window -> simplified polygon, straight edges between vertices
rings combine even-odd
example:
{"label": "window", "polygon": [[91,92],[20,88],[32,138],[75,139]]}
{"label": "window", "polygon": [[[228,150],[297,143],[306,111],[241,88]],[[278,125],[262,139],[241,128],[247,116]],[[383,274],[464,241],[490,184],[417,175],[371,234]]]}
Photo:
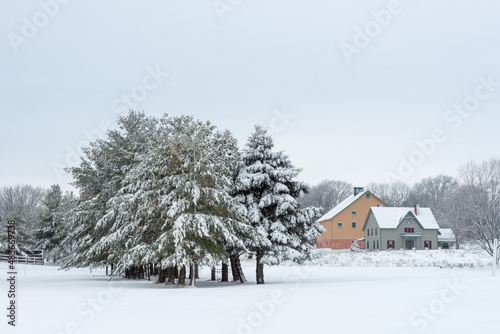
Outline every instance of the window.
{"label": "window", "polygon": [[370,195],[368,192],[366,195],[366,199],[370,199]]}
{"label": "window", "polygon": [[356,223],[354,220],[352,223],[352,228],[355,229],[356,227]]}
{"label": "window", "polygon": [[356,211],[352,211],[352,217],[356,217]]}
{"label": "window", "polygon": [[429,240],[425,240],[424,243],[424,248],[426,248],[431,249],[432,247],[432,241]]}
{"label": "window", "polygon": [[390,249],[394,249],[395,247],[395,241],[393,240],[388,240],[387,243],[387,248]]}
{"label": "window", "polygon": [[379,240],[377,240],[377,247],[375,248],[379,249]]}
{"label": "window", "polygon": [[367,229],[367,236],[370,236],[370,229]]}
{"label": "window", "polygon": [[371,230],[371,234],[373,237],[374,234],[373,227]]}
{"label": "window", "polygon": [[404,232],[407,233],[414,233],[414,228],[412,227],[405,227]]}
{"label": "window", "polygon": [[375,228],[375,235],[377,235],[377,228]]}
{"label": "window", "polygon": [[366,244],[366,249],[367,249],[371,248],[369,246],[369,241],[367,241]]}
{"label": "window", "polygon": [[342,228],[342,224],[340,221],[338,224],[338,228],[341,229]]}

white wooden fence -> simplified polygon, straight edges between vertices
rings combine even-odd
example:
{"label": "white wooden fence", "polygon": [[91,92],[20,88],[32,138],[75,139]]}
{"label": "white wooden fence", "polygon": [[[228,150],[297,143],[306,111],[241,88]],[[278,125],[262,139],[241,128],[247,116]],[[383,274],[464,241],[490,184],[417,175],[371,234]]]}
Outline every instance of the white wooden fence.
{"label": "white wooden fence", "polygon": [[[15,263],[29,264],[38,265],[44,265],[43,251],[34,251],[30,252],[27,252],[27,255],[15,255],[14,260]],[[1,253],[0,254],[0,262],[9,262],[9,254]]]}

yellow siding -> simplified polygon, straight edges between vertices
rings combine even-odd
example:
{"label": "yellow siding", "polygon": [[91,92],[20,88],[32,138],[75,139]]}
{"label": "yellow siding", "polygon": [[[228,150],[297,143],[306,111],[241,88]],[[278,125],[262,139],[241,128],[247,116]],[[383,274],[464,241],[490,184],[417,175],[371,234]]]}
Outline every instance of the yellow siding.
{"label": "yellow siding", "polygon": [[[321,236],[317,238],[318,242],[329,240],[342,239],[349,239],[353,240],[365,237],[362,229],[370,208],[380,205],[387,206],[370,193],[370,197],[368,200],[365,195],[361,196],[360,198],[350,205],[336,216],[331,219],[323,221],[319,223],[327,230]],[[352,222],[356,222],[356,228],[352,228]],[[356,217],[352,216],[352,211],[356,211]],[[338,228],[338,223],[342,223],[342,228]]]}

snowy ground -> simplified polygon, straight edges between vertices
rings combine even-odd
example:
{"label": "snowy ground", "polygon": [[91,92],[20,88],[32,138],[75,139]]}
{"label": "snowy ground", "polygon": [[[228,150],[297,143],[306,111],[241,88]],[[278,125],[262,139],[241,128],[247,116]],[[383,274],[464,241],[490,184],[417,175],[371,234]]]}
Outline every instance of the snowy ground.
{"label": "snowy ground", "polygon": [[[18,288],[18,326],[14,329],[7,325],[6,315],[1,315],[0,333],[34,333],[38,334],[81,333],[170,333],[175,332],[208,334],[215,333],[398,333],[500,333],[499,309],[500,305],[500,272],[493,278],[489,267],[441,269],[437,267],[366,267],[362,264],[354,267],[334,267],[324,265],[333,262],[325,258],[321,265],[265,267],[266,285],[255,285],[253,263],[246,263],[244,270],[251,283],[245,285],[208,282],[209,272],[207,268],[203,268],[197,289],[169,288],[146,281],[121,280],[109,283],[102,270],[91,272],[87,270],[58,271],[54,266],[32,266],[18,265],[19,279]],[[360,256],[402,258],[397,253],[375,252]],[[1,304],[6,305],[7,280],[3,279],[0,284]],[[0,271],[6,275],[7,263],[0,263]]]}

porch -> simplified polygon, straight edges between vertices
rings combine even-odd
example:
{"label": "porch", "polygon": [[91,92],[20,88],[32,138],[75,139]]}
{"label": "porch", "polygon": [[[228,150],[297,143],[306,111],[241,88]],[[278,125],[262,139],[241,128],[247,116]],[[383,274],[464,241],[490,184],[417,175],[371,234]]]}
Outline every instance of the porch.
{"label": "porch", "polygon": [[417,249],[422,249],[422,247],[421,232],[404,232],[400,234],[403,240],[403,245],[405,249],[410,250],[414,248]]}

